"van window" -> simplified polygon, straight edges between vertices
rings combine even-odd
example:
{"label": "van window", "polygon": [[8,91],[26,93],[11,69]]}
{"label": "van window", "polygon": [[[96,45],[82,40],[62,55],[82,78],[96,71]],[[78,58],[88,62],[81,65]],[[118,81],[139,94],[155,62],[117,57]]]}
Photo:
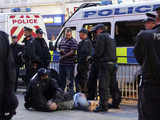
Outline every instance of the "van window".
{"label": "van window", "polygon": [[108,23],[95,23],[85,24],[83,27],[87,29],[88,31],[92,31],[91,30],[95,25],[100,24],[104,24],[108,33],[111,34],[111,23],[107,22]]}
{"label": "van window", "polygon": [[116,22],[115,29],[115,37],[116,43],[118,47],[127,46],[134,46],[135,42],[136,36],[140,31],[144,29],[144,23],[141,21],[125,21],[121,22]]}

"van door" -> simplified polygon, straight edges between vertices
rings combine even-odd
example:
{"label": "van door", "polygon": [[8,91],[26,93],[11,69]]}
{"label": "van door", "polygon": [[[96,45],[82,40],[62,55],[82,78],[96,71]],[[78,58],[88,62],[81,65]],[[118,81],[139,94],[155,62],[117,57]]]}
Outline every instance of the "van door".
{"label": "van door", "polygon": [[47,35],[45,25],[43,21],[43,20],[39,14],[33,13],[12,13],[14,14],[9,14],[8,17],[8,34],[10,35],[10,39],[11,41],[11,36],[17,36],[18,38],[18,42],[21,43],[23,41],[24,37],[24,29],[22,28],[26,27],[24,26],[32,28],[33,30],[33,34],[32,32],[33,37],[36,37],[35,31],[37,30],[35,29],[41,28],[44,32],[44,37],[47,43],[48,43]]}

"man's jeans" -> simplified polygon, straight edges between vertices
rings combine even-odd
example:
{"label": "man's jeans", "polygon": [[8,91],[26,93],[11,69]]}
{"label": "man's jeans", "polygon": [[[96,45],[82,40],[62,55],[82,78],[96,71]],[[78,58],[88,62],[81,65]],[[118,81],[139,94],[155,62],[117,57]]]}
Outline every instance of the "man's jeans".
{"label": "man's jeans", "polygon": [[[65,90],[66,84],[69,85],[66,87],[69,87],[69,90],[74,91],[73,89],[74,87],[73,80],[74,82],[74,71],[75,65],[73,64],[69,65],[65,65],[61,64],[59,65],[59,69],[60,79],[59,84],[62,89]],[[67,79],[69,82],[70,83],[67,83]]]}

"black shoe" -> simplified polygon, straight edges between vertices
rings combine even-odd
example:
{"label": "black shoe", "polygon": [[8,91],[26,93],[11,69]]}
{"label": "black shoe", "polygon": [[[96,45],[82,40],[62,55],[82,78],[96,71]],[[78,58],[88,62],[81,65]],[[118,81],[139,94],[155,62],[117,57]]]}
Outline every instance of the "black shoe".
{"label": "black shoe", "polygon": [[111,109],[119,109],[121,108],[117,105],[112,104],[108,104],[108,108]]}
{"label": "black shoe", "polygon": [[107,112],[108,110],[108,108],[105,108],[101,106],[97,107],[94,111],[95,112]]}

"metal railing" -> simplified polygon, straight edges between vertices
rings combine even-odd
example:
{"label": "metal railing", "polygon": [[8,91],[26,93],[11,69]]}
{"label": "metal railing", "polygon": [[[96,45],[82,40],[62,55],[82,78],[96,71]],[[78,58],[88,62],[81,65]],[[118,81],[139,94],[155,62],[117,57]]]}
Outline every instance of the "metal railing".
{"label": "metal railing", "polygon": [[[132,99],[137,100],[138,98],[138,81],[136,77],[138,70],[139,72],[140,66],[137,64],[119,64],[118,67],[117,75],[117,79],[119,86],[120,89],[122,94],[122,98],[127,99]],[[57,61],[53,61],[50,66],[50,68],[57,70],[58,73],[59,71],[59,63]],[[75,69],[76,71],[76,68]],[[76,75],[76,72],[75,73]]]}
{"label": "metal railing", "polygon": [[137,77],[136,77],[139,70],[140,70],[140,66],[137,64],[119,64],[118,70],[117,73],[117,79],[119,84],[119,88],[120,88],[122,94],[122,98],[127,99],[132,99],[137,100],[138,98],[138,81]]}

